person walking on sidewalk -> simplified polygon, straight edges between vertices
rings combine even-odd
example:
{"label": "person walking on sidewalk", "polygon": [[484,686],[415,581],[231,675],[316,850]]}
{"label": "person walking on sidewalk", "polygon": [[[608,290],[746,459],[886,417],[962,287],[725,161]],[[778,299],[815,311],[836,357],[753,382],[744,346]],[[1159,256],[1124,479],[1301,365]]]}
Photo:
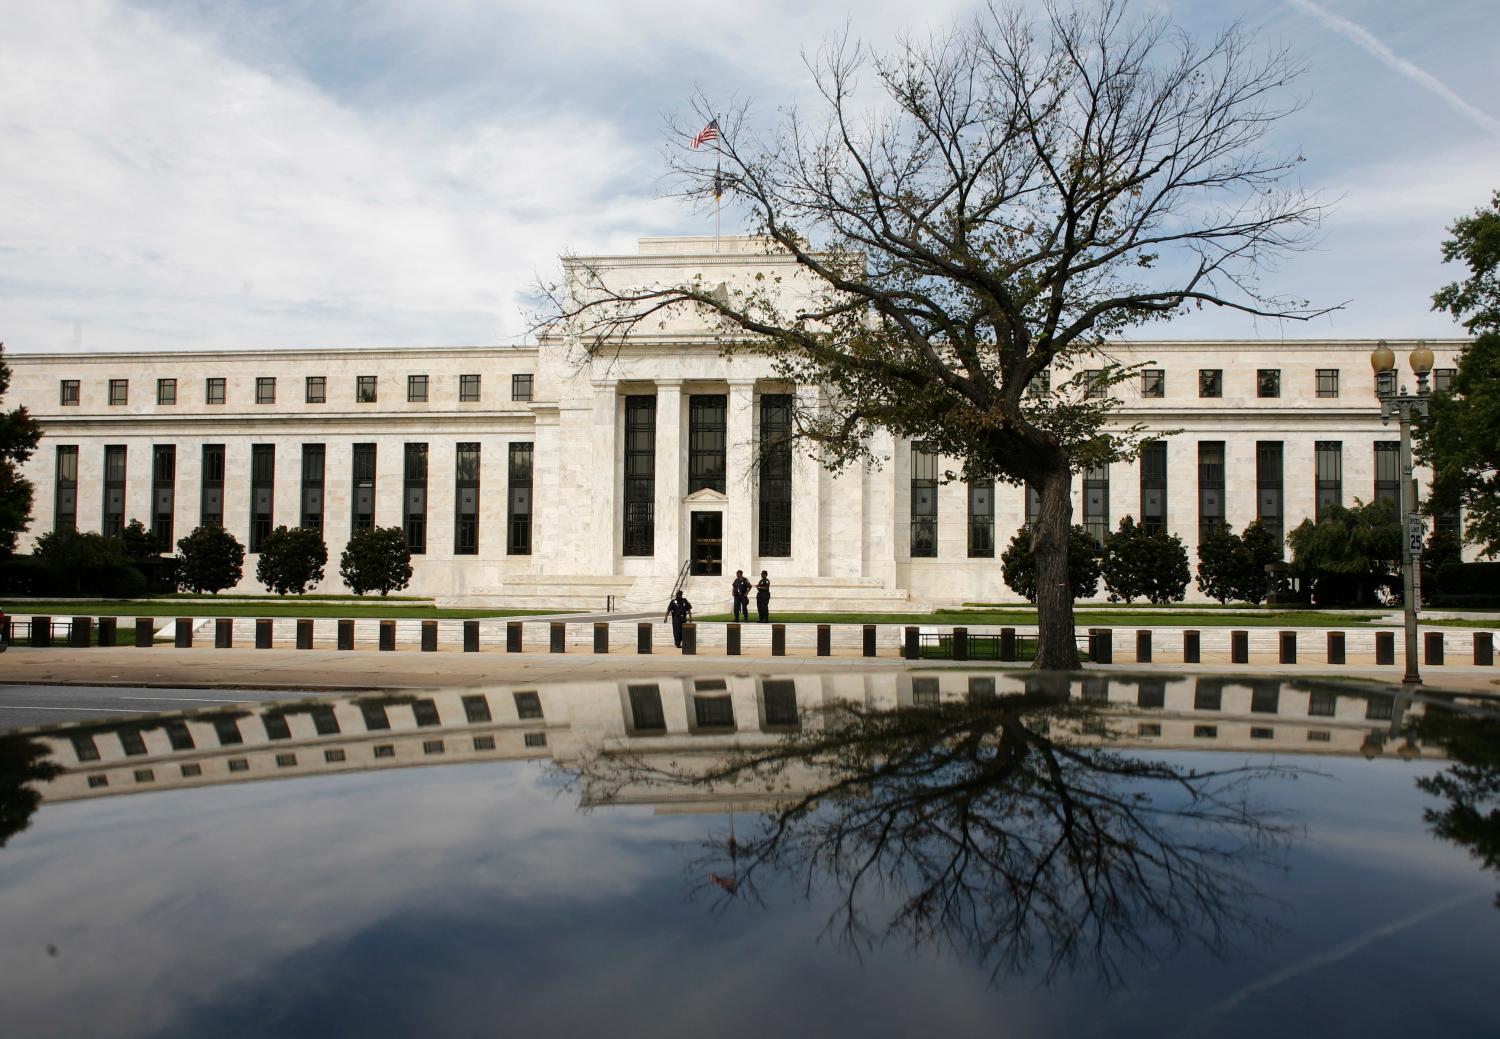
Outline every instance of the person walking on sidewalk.
{"label": "person walking on sidewalk", "polygon": [[756,602],[758,614],[758,621],[763,623],[769,620],[768,609],[771,593],[768,572],[763,569],[759,580],[756,585]]}
{"label": "person walking on sidewalk", "polygon": [[734,622],[749,622],[749,594],[751,590],[751,583],[744,575],[742,570],[737,570],[736,575],[731,587],[733,606]]}
{"label": "person walking on sidewalk", "polygon": [[692,619],[692,605],[683,595],[680,588],[669,603],[663,620],[670,619],[675,647],[681,648],[683,632],[683,624]]}

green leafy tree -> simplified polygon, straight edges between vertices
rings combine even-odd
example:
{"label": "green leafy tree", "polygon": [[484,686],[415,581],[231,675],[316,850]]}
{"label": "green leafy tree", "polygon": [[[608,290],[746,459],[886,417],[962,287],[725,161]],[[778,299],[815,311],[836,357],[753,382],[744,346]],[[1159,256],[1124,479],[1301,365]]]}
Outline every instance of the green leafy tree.
{"label": "green leafy tree", "polygon": [[134,563],[142,563],[158,558],[163,548],[139,519],[133,519],[123,530],[118,537],[122,550],[127,558]]}
{"label": "green leafy tree", "polygon": [[407,587],[413,572],[404,531],[399,527],[376,527],[354,532],[341,556],[340,573],[346,585],[357,595],[378,590],[381,596]]}
{"label": "green leafy tree", "polygon": [[1141,429],[1108,424],[1119,403],[1109,390],[1132,374],[1101,356],[1109,341],[1136,326],[1204,305],[1299,320],[1317,313],[1304,302],[1275,296],[1259,275],[1280,254],[1309,244],[1323,207],[1294,183],[1300,156],[1269,147],[1277,120],[1297,107],[1285,89],[1299,72],[1296,61],[1231,27],[1200,43],[1156,15],[1128,16],[1121,1],[1049,8],[1040,15],[990,6],[945,34],[906,38],[884,55],[852,40],[834,41],[811,64],[819,113],[787,108],[777,129],[754,128],[747,108],[728,109],[703,98],[682,141],[716,113],[722,173],[685,148],[668,160],[682,195],[709,205],[722,187],[765,251],[785,260],[755,278],[722,280],[718,272],[643,285],[634,271],[568,259],[564,286],[553,290],[544,334],[572,337],[598,363],[611,363],[633,332],[702,321],[722,351],[762,355],[790,383],[818,387],[819,401],[794,415],[795,435],[834,469],[867,460],[886,436],[919,440],[961,463],[963,479],[1030,483],[1041,499],[1033,529],[1039,633],[1037,669],[1067,669],[1078,664],[1069,576],[1072,476],[1088,467],[1135,456]]}
{"label": "green leafy tree", "polygon": [[1221,526],[1202,538],[1198,547],[1197,583],[1204,594],[1223,603],[1233,600],[1258,604],[1265,599],[1267,592],[1266,566],[1281,559],[1280,547],[1271,533],[1258,521],[1252,521],[1239,536],[1226,526]]}
{"label": "green leafy tree", "polygon": [[1144,598],[1155,604],[1182,601],[1191,578],[1188,556],[1181,538],[1163,531],[1153,531],[1136,524],[1128,514],[1121,520],[1117,530],[1105,539],[1102,575],[1110,601],[1132,602],[1136,598]]}
{"label": "green leafy tree", "polygon": [[314,528],[278,526],[263,539],[257,570],[257,580],[279,595],[292,594],[302,595],[323,578],[328,556],[327,549],[320,532]]}
{"label": "green leafy tree", "polygon": [[243,574],[244,548],[233,535],[218,524],[204,524],[177,542],[181,558],[176,572],[177,586],[194,592],[207,592],[215,594],[240,582]]}
{"label": "green leafy tree", "polygon": [[[41,434],[40,427],[23,406],[8,412],[0,411],[0,557],[14,553],[18,536],[29,526],[34,497],[32,483],[20,476],[20,466],[28,460],[38,444]],[[11,371],[4,361],[3,343],[0,343],[0,401],[10,385]]]}
{"label": "green leafy tree", "polygon": [[1292,568],[1311,589],[1318,604],[1373,603],[1375,591],[1398,567],[1402,551],[1402,533],[1396,513],[1395,503],[1390,501],[1360,502],[1356,499],[1354,507],[1328,506],[1320,520],[1305,519],[1287,535],[1287,541],[1292,551]]}
{"label": "green leafy tree", "polygon": [[96,532],[69,530],[49,531],[38,538],[33,555],[46,563],[71,584],[75,594],[82,594],[87,590],[102,590],[114,594],[144,580],[133,569],[122,540],[117,537],[108,537]]}
{"label": "green leafy tree", "polygon": [[[1090,598],[1097,594],[1101,570],[1102,551],[1096,539],[1082,525],[1073,525],[1069,536],[1068,575],[1069,589],[1072,598]],[[1007,585],[1014,591],[1033,603],[1038,601],[1037,581],[1031,529],[1023,527],[1016,532],[1002,556],[1002,575]]]}
{"label": "green leafy tree", "polygon": [[1456,221],[1450,228],[1453,237],[1442,244],[1444,262],[1462,262],[1470,273],[1465,280],[1448,284],[1433,296],[1434,309],[1447,311],[1476,337],[1461,352],[1451,390],[1431,397],[1429,418],[1418,423],[1417,459],[1433,469],[1430,510],[1449,510],[1461,507],[1467,512],[1463,538],[1489,557],[1500,555],[1500,193],[1495,192],[1488,207]]}
{"label": "green leafy tree", "polygon": [[[1425,742],[1437,743],[1446,753],[1450,763],[1441,773],[1417,779],[1418,788],[1442,801],[1441,805],[1423,808],[1423,818],[1436,836],[1467,849],[1471,857],[1487,869],[1500,875],[1500,720],[1492,715],[1472,715],[1429,708],[1412,725],[1413,735]],[[1500,894],[1496,894],[1495,905],[1500,909]]]}

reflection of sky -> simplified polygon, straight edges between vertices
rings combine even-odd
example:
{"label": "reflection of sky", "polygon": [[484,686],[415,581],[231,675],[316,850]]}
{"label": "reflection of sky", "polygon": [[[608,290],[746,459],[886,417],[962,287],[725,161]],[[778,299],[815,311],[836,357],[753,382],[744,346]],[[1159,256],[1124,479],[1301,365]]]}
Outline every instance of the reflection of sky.
{"label": "reflection of sky", "polygon": [[[1297,1034],[1493,1034],[1500,915],[1491,905],[1495,884],[1463,852],[1426,836],[1414,778],[1442,766],[1337,759],[1315,762],[1324,775],[1277,782],[1266,798],[1307,824],[1308,838],[1256,879],[1272,898],[1277,934],[1221,961],[1191,946],[1129,968],[1125,986],[1110,993],[1085,974],[1062,978],[1050,990],[1020,978],[989,989],[985,971],[955,957],[892,945],[857,959],[819,935],[831,904],[821,892],[807,908],[788,887],[763,883],[764,910],[737,901],[725,907],[685,862],[705,833],[722,831],[723,817],[605,808],[583,815],[530,764],[508,763],[325,777],[49,805],[0,854],[0,996],[9,1036],[241,1035],[749,1034],[1260,1035],[1276,1029]],[[1207,766],[1221,759],[1201,754],[1181,761]]]}

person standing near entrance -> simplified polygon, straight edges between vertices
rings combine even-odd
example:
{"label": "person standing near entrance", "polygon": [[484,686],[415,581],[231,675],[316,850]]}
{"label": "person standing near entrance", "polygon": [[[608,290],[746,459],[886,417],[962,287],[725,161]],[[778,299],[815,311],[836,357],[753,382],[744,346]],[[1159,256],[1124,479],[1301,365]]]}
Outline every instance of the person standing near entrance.
{"label": "person standing near entrance", "polygon": [[735,578],[731,586],[734,622],[749,621],[749,594],[752,586],[741,570],[737,570]]}
{"label": "person standing near entrance", "polygon": [[768,572],[763,570],[756,585],[756,602],[758,614],[758,621],[763,623],[768,621],[768,607],[771,593]]}
{"label": "person standing near entrance", "polygon": [[664,620],[670,619],[675,647],[680,648],[682,643],[683,629],[683,624],[692,619],[692,605],[683,595],[680,588],[669,603]]}

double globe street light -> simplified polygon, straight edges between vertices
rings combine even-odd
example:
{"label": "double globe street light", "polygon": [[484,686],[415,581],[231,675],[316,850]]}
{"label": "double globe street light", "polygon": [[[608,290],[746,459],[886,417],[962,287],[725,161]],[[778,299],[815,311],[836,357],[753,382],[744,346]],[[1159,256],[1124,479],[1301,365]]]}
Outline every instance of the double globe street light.
{"label": "double globe street light", "polygon": [[1399,386],[1395,352],[1382,339],[1369,357],[1375,374],[1375,393],[1380,402],[1382,423],[1388,425],[1393,414],[1397,417],[1400,434],[1401,485],[1397,497],[1403,540],[1403,596],[1405,620],[1405,672],[1402,684],[1421,685],[1417,661],[1418,646],[1416,569],[1423,547],[1425,529],[1413,472],[1410,431],[1413,416],[1426,417],[1428,413],[1429,377],[1434,361],[1433,352],[1420,340],[1409,355],[1408,362],[1417,382],[1417,393],[1409,394],[1405,386]]}

